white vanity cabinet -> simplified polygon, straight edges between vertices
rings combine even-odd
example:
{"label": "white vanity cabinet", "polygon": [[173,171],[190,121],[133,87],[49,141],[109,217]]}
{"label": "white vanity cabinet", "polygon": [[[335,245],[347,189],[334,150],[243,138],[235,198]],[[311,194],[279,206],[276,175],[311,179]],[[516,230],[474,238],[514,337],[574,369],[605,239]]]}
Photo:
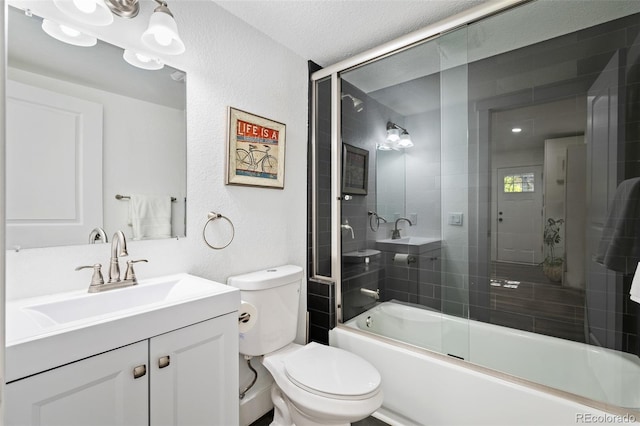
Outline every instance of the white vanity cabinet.
{"label": "white vanity cabinet", "polygon": [[148,339],[27,377],[7,384],[5,394],[5,425],[63,425],[67,426],[106,425],[114,426],[161,425],[225,425],[238,424],[237,390],[238,386],[238,366],[237,311],[152,337]]}

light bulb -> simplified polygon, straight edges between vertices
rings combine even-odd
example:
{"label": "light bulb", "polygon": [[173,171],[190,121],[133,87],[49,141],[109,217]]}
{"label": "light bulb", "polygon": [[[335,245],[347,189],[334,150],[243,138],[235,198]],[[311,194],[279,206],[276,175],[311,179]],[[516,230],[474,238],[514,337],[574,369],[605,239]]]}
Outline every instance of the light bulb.
{"label": "light bulb", "polygon": [[391,128],[393,129],[387,129],[387,141],[390,142],[397,142],[400,138],[400,133],[398,129]]}
{"label": "light bulb", "polygon": [[62,32],[70,37],[77,37],[81,34],[80,31],[74,29],[62,24],[60,24],[59,27]]}
{"label": "light bulb", "polygon": [[158,44],[162,45],[163,46],[169,46],[171,43],[173,39],[172,35],[169,32],[161,30],[158,30],[154,35],[154,37]]}
{"label": "light bulb", "polygon": [[73,2],[77,9],[84,13],[89,14],[93,13],[96,11],[97,5],[95,0],[73,0]]}

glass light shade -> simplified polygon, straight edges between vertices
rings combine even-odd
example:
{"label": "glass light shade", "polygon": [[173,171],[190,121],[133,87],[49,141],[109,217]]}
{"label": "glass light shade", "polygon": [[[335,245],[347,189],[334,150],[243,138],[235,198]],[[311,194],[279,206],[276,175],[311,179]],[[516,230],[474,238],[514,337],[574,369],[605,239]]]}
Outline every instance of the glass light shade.
{"label": "glass light shade", "polygon": [[95,37],[90,36],[68,26],[44,19],[42,23],[42,29],[50,36],[58,40],[72,45],[84,47],[90,47],[96,45],[97,41]]}
{"label": "glass light shade", "polygon": [[96,26],[105,26],[110,25],[113,21],[113,15],[109,9],[102,0],[53,0],[56,7],[66,15],[79,22]]}
{"label": "glass light shade", "polygon": [[377,149],[381,151],[389,151],[393,149],[388,145],[390,144],[385,143],[381,143],[380,145],[379,143]]}
{"label": "glass light shade", "polygon": [[389,142],[397,142],[400,138],[400,133],[399,129],[392,128],[387,130],[387,136],[386,140]]}
{"label": "glass light shade", "polygon": [[400,137],[400,141],[399,139],[398,146],[401,148],[409,148],[414,146],[409,134],[405,132]]}
{"label": "glass light shade", "polygon": [[141,36],[142,42],[150,49],[159,53],[174,55],[180,54],[185,51],[185,46],[178,34],[177,26],[175,21],[171,15],[162,11],[155,11],[151,16],[148,28]]}
{"label": "glass light shade", "polygon": [[136,67],[147,70],[158,70],[164,68],[164,63],[158,59],[126,49],[123,54],[123,57],[126,62]]}

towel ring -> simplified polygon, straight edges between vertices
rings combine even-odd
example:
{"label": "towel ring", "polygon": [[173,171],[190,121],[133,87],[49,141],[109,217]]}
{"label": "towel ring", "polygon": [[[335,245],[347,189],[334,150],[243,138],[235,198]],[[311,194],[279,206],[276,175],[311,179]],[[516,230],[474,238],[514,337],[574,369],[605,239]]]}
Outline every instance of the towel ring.
{"label": "towel ring", "polygon": [[[231,220],[225,216],[218,213],[213,212],[209,212],[207,216],[208,219],[204,226],[203,231],[203,237],[205,244],[212,249],[217,250],[223,249],[230,245],[234,238],[235,234],[235,228]],[[217,219],[223,219],[227,221],[231,227],[232,232],[231,237],[227,243],[221,246],[214,246],[209,243],[206,238],[206,230],[209,223]]]}

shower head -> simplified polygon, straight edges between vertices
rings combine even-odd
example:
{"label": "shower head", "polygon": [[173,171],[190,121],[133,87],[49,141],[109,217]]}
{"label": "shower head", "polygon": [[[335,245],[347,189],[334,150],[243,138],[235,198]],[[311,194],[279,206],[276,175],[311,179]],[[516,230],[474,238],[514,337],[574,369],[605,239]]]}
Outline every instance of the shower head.
{"label": "shower head", "polygon": [[341,96],[342,101],[343,100],[348,97],[351,101],[353,107],[356,112],[360,112],[364,110],[364,105],[363,101],[349,94],[344,94],[344,92]]}

